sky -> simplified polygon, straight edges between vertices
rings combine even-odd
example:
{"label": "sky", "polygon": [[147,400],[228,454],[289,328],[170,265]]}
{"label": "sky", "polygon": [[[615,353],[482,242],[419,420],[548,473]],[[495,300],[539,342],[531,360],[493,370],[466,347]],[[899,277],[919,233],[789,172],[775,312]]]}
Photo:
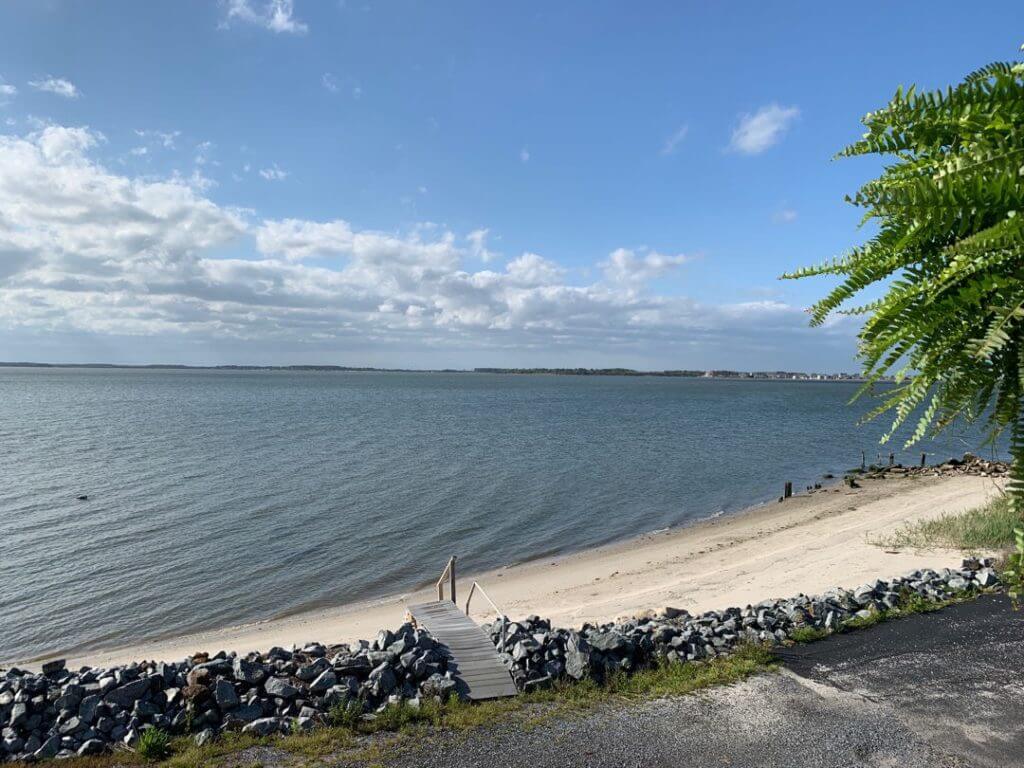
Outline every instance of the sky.
{"label": "sky", "polygon": [[215,0],[133,1],[5,0],[0,3],[0,360],[201,364],[324,364],[422,368],[496,366],[855,371],[855,319],[841,317],[811,330],[804,309],[830,285],[824,280],[778,281],[782,271],[832,258],[871,235],[844,197],[879,171],[877,158],[832,161],[834,153],[861,135],[860,116],[884,104],[899,84],[939,89],[990,61],[1015,59],[1024,36],[1024,5],[987,1],[984,13],[964,13],[962,2],[857,3],[387,2],[352,0]]}

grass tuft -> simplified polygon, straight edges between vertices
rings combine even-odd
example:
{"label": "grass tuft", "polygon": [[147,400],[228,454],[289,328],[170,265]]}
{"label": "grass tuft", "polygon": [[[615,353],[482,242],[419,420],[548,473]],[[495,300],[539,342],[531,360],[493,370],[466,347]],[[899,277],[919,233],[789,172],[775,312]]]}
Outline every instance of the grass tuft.
{"label": "grass tuft", "polygon": [[825,638],[830,634],[829,630],[817,627],[802,627],[794,629],[790,632],[789,637],[793,642],[801,644],[815,642]]}
{"label": "grass tuft", "polygon": [[163,760],[171,755],[171,736],[166,732],[157,728],[149,728],[141,732],[137,748],[140,755],[147,760]]}
{"label": "grass tuft", "polygon": [[1002,496],[984,506],[961,513],[948,513],[937,518],[908,524],[888,536],[873,543],[889,548],[931,548],[936,547],[977,551],[1002,549],[1011,546],[1014,541],[1014,527],[1021,527],[1021,519],[1013,510],[1008,497]]}

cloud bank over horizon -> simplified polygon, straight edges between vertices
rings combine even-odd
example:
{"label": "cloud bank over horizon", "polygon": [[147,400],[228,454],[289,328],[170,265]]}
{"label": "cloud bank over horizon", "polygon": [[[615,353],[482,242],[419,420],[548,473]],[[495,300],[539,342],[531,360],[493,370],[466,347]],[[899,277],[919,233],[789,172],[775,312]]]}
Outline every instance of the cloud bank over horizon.
{"label": "cloud bank over horizon", "polygon": [[659,289],[659,282],[685,270],[693,254],[665,254],[643,247],[620,247],[594,258],[592,269],[573,269],[533,251],[506,258],[490,249],[485,227],[464,233],[426,222],[395,233],[363,229],[344,219],[261,218],[257,212],[220,204],[207,197],[209,186],[195,179],[138,177],[116,172],[93,157],[104,135],[86,127],[49,125],[23,135],[0,135],[0,324],[7,346],[0,357],[24,359],[24,351],[36,349],[37,359],[83,362],[107,350],[105,362],[335,363],[422,367],[494,365],[627,365],[650,368],[703,367],[765,368],[775,351],[796,343],[849,349],[850,327],[841,321],[826,330],[809,331],[803,310],[772,299],[717,304]]}

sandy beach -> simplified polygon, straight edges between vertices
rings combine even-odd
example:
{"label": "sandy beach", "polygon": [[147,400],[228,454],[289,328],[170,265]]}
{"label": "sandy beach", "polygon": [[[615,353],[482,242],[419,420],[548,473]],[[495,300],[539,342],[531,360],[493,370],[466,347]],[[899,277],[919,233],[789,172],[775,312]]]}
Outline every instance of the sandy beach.
{"label": "sandy beach", "polygon": [[[999,492],[998,481],[977,475],[864,481],[858,489],[837,486],[678,529],[649,534],[601,548],[475,574],[459,574],[459,600],[464,601],[475,579],[511,619],[537,613],[562,626],[577,626],[674,606],[694,612],[756,602],[767,598],[819,592],[833,586],[853,587],[871,578],[895,575],[915,568],[957,566],[963,553],[949,550],[888,550],[871,542],[906,523],[976,507]],[[73,657],[68,663],[104,666],[142,659],[180,659],[199,650],[244,652],[311,641],[340,642],[373,637],[381,627],[394,627],[403,622],[406,604],[436,599],[431,589],[363,604],[342,607]],[[471,615],[481,621],[494,617],[485,600],[474,599]]]}

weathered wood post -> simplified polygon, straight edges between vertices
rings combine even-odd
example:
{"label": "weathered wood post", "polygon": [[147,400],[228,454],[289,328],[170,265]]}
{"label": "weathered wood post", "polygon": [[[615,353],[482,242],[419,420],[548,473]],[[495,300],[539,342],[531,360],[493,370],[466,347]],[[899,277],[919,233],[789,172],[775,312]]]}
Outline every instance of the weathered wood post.
{"label": "weathered wood post", "polygon": [[861,471],[864,471],[866,468],[866,458],[865,453],[862,449],[861,454],[861,459],[862,457],[861,466]]}
{"label": "weathered wood post", "polygon": [[888,464],[891,468],[894,464],[894,452],[890,452],[889,455],[888,460]]}
{"label": "weathered wood post", "polygon": [[922,451],[920,462],[920,465],[923,469],[926,465],[926,453]]}
{"label": "weathered wood post", "polygon": [[786,481],[784,487],[784,498],[790,498],[792,495],[792,481]]}
{"label": "weathered wood post", "polygon": [[457,604],[456,595],[456,556],[452,555],[450,561],[449,579],[450,587],[450,594],[452,602]]}

